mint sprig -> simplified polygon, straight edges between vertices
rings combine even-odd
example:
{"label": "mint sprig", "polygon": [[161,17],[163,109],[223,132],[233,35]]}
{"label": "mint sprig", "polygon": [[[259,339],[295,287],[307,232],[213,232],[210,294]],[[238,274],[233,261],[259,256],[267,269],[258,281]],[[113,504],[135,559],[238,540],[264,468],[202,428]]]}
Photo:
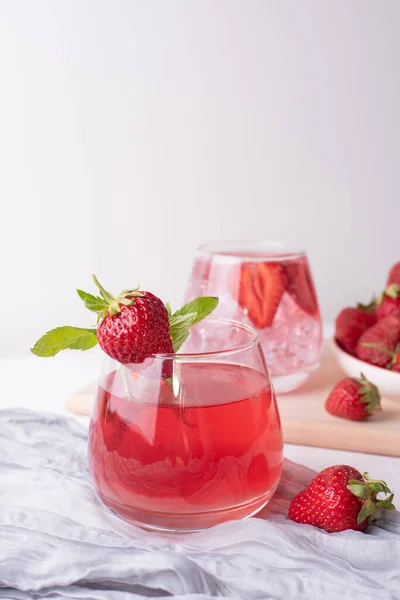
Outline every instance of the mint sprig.
{"label": "mint sprig", "polygon": [[181,347],[186,340],[189,334],[190,327],[198,323],[209,315],[218,305],[218,298],[214,297],[199,297],[186,304],[180,309],[172,313],[169,303],[166,306],[169,316],[170,328],[170,333],[173,344],[174,352],[178,352]]}
{"label": "mint sprig", "polygon": [[185,315],[172,315],[169,320],[170,324],[170,334],[173,344],[174,352],[177,352],[186,340],[189,334],[190,327],[194,324],[197,317],[197,313],[189,313]]}
{"label": "mint sprig", "polygon": [[217,297],[209,297],[205,296],[203,297],[199,297],[193,300],[186,304],[180,309],[175,312],[173,316],[177,316],[184,315],[191,313],[196,313],[196,318],[192,324],[196,324],[208,316],[212,312],[214,311],[218,304],[219,300]]}
{"label": "mint sprig", "polygon": [[87,350],[95,346],[97,343],[96,329],[92,328],[88,329],[69,326],[65,326],[56,328],[46,333],[39,339],[31,350],[32,353],[40,357],[49,357],[54,356],[61,351],[66,349]]}
{"label": "mint sprig", "polygon": [[[43,357],[54,356],[61,351],[66,349],[85,350],[92,348],[98,343],[96,328],[81,328],[66,326],[49,331],[39,339],[31,350],[33,354]],[[174,352],[178,351],[188,337],[190,327],[208,316],[216,307],[218,303],[218,298],[210,297],[199,297],[185,305],[173,314],[169,302],[166,306],[170,327],[170,335],[172,340]],[[97,314],[98,322],[107,317],[114,317],[121,311],[121,307],[134,305],[136,298],[143,296],[145,292],[140,291],[138,286],[133,289],[125,290],[115,297],[102,286],[93,274],[93,280],[99,291],[99,295],[94,295],[78,288],[77,292],[87,309]]]}

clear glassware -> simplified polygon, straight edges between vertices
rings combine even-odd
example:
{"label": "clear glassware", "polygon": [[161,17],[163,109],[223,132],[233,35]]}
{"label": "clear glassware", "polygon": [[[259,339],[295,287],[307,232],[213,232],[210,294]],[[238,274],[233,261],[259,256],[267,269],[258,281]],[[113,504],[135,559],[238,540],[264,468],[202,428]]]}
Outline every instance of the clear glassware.
{"label": "clear glassware", "polygon": [[280,479],[283,456],[283,444],[280,420],[275,398],[256,330],[242,323],[210,317],[194,326],[180,354],[152,356],[139,364],[123,365],[107,358],[99,387],[91,421],[89,437],[89,457],[91,473],[99,496],[107,506],[124,519],[150,529],[181,531],[197,530],[230,520],[252,516],[265,506],[272,497]]}
{"label": "clear glassware", "polygon": [[267,242],[217,242],[199,246],[186,292],[186,302],[200,295],[219,296],[219,304],[214,315],[234,319],[251,325],[258,330],[272,380],[276,392],[285,392],[300,387],[319,366],[322,346],[322,323],[316,293],[306,255],[304,251],[291,249],[282,244]]}

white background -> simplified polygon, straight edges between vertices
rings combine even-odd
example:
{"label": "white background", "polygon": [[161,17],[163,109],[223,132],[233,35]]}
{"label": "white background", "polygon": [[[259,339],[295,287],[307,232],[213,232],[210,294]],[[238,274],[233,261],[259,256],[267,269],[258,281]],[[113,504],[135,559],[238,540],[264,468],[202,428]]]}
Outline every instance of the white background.
{"label": "white background", "polygon": [[273,239],[307,247],[325,319],[332,320],[340,306],[368,297],[383,286],[388,266],[400,257],[399,161],[400,157],[400,47],[399,40],[400,2],[396,0],[125,0],[0,0],[0,246],[1,268],[0,355],[24,353],[44,330],[63,324],[90,325],[74,288],[90,289],[92,271],[114,292],[137,283],[177,304],[181,299],[196,246],[204,240],[238,238]]}

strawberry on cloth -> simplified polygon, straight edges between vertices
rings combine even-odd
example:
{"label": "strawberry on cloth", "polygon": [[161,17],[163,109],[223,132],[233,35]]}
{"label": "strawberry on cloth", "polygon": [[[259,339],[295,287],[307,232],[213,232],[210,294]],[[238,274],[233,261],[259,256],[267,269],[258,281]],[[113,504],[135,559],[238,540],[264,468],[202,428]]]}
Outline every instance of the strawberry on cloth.
{"label": "strawberry on cloth", "polygon": [[[363,476],[355,468],[345,465],[336,465],[325,469],[318,474],[305,489],[301,492],[291,501],[288,515],[291,520],[324,529],[328,532],[339,532],[348,529],[364,531],[368,525],[382,516],[382,509],[394,510],[393,499],[394,495],[384,481],[370,479],[365,472]],[[385,494],[385,499],[379,498],[379,494]]]}

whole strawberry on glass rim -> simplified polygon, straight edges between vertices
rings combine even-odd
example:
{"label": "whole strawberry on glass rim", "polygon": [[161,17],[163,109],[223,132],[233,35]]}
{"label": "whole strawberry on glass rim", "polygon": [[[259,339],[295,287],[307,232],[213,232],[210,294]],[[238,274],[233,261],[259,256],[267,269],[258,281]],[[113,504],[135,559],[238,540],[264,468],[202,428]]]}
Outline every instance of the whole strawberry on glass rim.
{"label": "whole strawberry on glass rim", "polygon": [[[395,510],[393,502],[394,494],[383,480],[372,480],[367,473],[361,474],[357,469],[346,465],[336,465],[323,470],[312,480],[308,486],[291,501],[288,514],[290,519],[299,523],[308,524],[323,529],[328,532],[339,532],[349,529],[363,532],[369,524],[382,517],[382,510]],[[386,498],[380,498],[381,494],[385,494]]]}
{"label": "whole strawberry on glass rim", "polygon": [[78,289],[77,293],[84,303],[86,308],[97,314],[97,328],[58,327],[44,334],[35,344],[31,351],[37,356],[50,357],[65,349],[86,350],[98,344],[107,355],[123,364],[142,362],[147,357],[158,354],[170,354],[178,351],[188,336],[190,327],[208,316],[218,304],[218,299],[214,297],[200,297],[187,304],[181,309],[172,314],[169,304],[165,305],[157,296],[147,291],[141,291],[139,287],[122,291],[117,297],[106,291],[93,274],[93,279],[99,291],[97,296]]}

